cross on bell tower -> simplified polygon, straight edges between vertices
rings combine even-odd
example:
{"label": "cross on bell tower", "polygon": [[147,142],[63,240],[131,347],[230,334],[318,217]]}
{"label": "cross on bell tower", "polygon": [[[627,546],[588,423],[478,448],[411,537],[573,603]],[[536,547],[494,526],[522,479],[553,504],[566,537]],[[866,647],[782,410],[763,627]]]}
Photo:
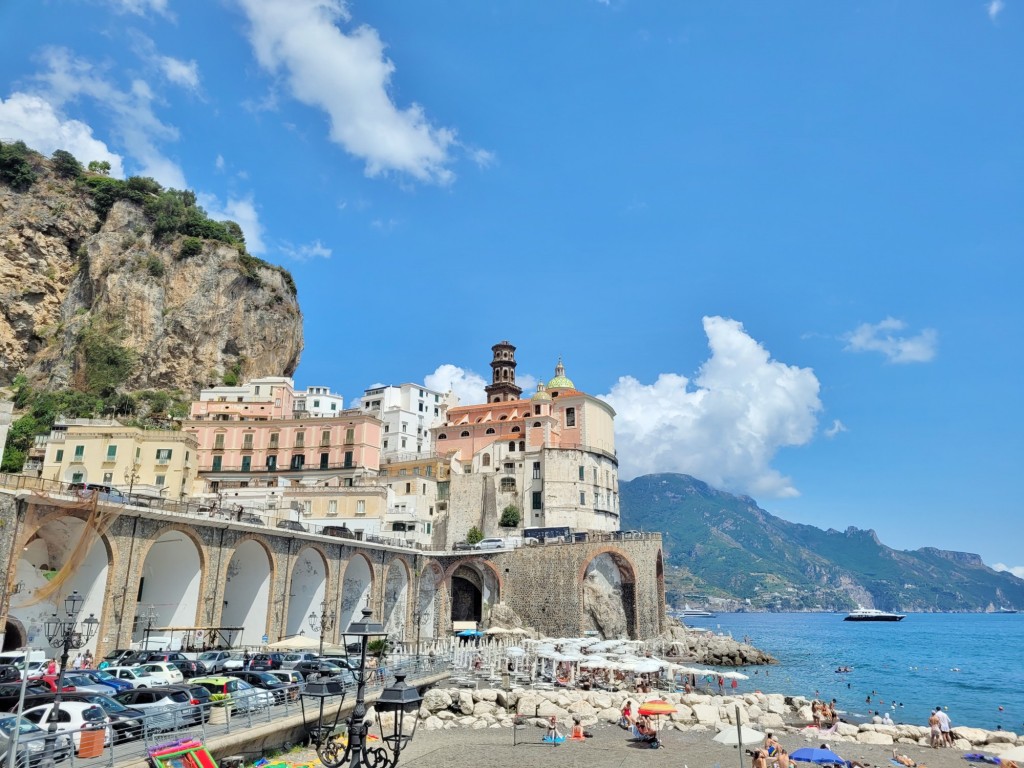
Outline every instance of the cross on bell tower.
{"label": "cross on bell tower", "polygon": [[506,339],[492,347],[493,357],[491,364],[492,370],[492,383],[485,387],[488,402],[501,402],[521,399],[522,388],[516,385],[515,380],[516,361],[514,355],[516,347],[510,344]]}

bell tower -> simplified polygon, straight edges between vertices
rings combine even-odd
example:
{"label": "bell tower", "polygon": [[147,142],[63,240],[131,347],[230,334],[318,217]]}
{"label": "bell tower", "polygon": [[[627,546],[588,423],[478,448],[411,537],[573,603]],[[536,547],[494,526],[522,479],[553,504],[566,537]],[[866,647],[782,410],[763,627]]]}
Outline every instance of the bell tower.
{"label": "bell tower", "polygon": [[510,344],[506,339],[492,347],[493,357],[491,364],[492,370],[492,383],[485,387],[488,402],[501,402],[521,399],[522,388],[516,385],[515,380],[516,361],[514,355],[516,347]]}

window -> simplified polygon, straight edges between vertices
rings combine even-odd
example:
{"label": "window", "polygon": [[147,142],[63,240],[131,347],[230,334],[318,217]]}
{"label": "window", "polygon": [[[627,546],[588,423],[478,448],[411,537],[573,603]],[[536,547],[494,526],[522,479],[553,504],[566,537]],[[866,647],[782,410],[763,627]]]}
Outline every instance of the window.
{"label": "window", "polygon": [[166,477],[165,475],[156,475],[155,480],[155,486],[161,487],[165,485]]}
{"label": "window", "polygon": [[337,516],[337,499],[332,499],[328,501],[328,505],[327,516]]}
{"label": "window", "polygon": [[163,449],[156,449],[156,460],[158,464],[165,464],[169,462],[172,456],[172,449]]}
{"label": "window", "polygon": [[300,431],[295,434],[295,447],[300,448],[304,447],[305,443],[305,431]]}
{"label": "window", "polygon": [[81,461],[84,457],[84,453],[85,445],[76,445],[74,451],[74,456],[75,460]]}
{"label": "window", "polygon": [[470,435],[469,431],[462,431],[460,435],[460,437],[461,437],[465,438],[470,436]]}
{"label": "window", "polygon": [[576,427],[576,419],[575,408],[566,408],[565,414],[566,418],[566,427]]}
{"label": "window", "polygon": [[389,448],[388,447],[389,441],[385,439],[383,442],[382,447],[385,449]]}
{"label": "window", "polygon": [[578,476],[580,481],[583,481],[585,478],[585,468],[582,464],[578,468]]}
{"label": "window", "polygon": [[421,473],[421,468],[419,467],[414,467],[413,470],[413,474],[418,477]]}
{"label": "window", "polygon": [[485,434],[490,435],[496,434],[495,433],[495,429],[493,428],[487,428]]}
{"label": "window", "polygon": [[407,482],[406,484],[405,482],[405,493],[407,494],[411,493],[411,483]]}
{"label": "window", "polygon": [[247,433],[243,435],[243,443],[242,450],[253,450],[253,433]]}
{"label": "window", "polygon": [[586,496],[585,492],[580,492],[580,500],[579,502],[581,506],[585,506],[586,504]]}
{"label": "window", "polygon": [[489,467],[491,463],[491,458],[489,454],[484,454],[482,458],[482,467]]}
{"label": "window", "polygon": [[540,462],[536,461],[533,464],[533,479],[540,479],[541,475],[541,466]]}
{"label": "window", "polygon": [[321,434],[320,444],[322,447],[330,445],[330,431],[324,430]]}
{"label": "window", "polygon": [[[430,522],[427,522],[425,532],[430,535],[432,526]],[[431,509],[431,513],[432,515],[432,511]]]}
{"label": "window", "polygon": [[84,476],[82,472],[74,472],[72,476],[72,483],[78,483],[83,482],[83,478]]}
{"label": "window", "polygon": [[242,457],[241,462],[241,472],[251,472],[251,461],[252,457],[248,455]]}
{"label": "window", "polygon": [[351,468],[353,465],[353,451],[346,451],[344,455],[344,468]]}
{"label": "window", "polygon": [[360,499],[356,501],[356,508],[355,515],[365,515],[366,512],[365,507],[365,500]]}
{"label": "window", "polygon": [[427,466],[425,470],[425,474],[428,478],[433,476],[432,466]]}
{"label": "window", "polygon": [[314,399],[313,402],[313,408],[319,409],[320,405],[320,400],[318,399]]}
{"label": "window", "polygon": [[519,426],[515,426],[511,428],[511,432],[513,433],[517,433],[521,432],[521,428]]}
{"label": "window", "polygon": [[538,510],[542,509],[542,493],[539,491],[534,491],[532,494],[532,510]]}
{"label": "window", "polygon": [[291,458],[291,465],[290,465],[292,469],[302,469],[304,465],[305,459],[305,454],[293,454]]}
{"label": "window", "polygon": [[214,450],[224,450],[224,439],[225,437],[223,433],[215,434]]}
{"label": "window", "polygon": [[117,445],[108,445],[106,453],[106,461],[112,461],[116,460],[117,450]]}
{"label": "window", "polygon": [[103,475],[103,483],[108,484],[112,483],[113,473],[111,472],[105,472]]}
{"label": "window", "polygon": [[59,463],[63,461],[64,452],[63,449],[57,449],[56,454],[55,461]]}
{"label": "window", "polygon": [[426,484],[421,484],[421,495],[426,495],[427,489]]}
{"label": "window", "polygon": [[222,456],[217,455],[212,457],[212,471],[217,472],[221,471],[222,463]]}
{"label": "window", "polygon": [[354,428],[350,427],[346,429],[345,436],[345,444],[354,444]]}
{"label": "window", "polygon": [[419,402],[421,403],[418,403],[418,408],[419,412],[424,412],[425,408],[423,402]]}
{"label": "window", "polygon": [[523,452],[524,450],[525,452],[525,441],[520,441],[519,444],[519,451]]}
{"label": "window", "polygon": [[534,405],[534,415],[540,415],[541,413],[541,409],[540,405]]}
{"label": "window", "polygon": [[320,453],[320,469],[324,470],[329,468],[329,453]]}
{"label": "window", "polygon": [[389,433],[390,427],[390,425],[386,424],[384,426],[384,433]]}
{"label": "window", "polygon": [[443,440],[447,439],[447,435],[444,433],[440,433],[438,436],[438,440]]}
{"label": "window", "polygon": [[403,437],[402,439],[401,437],[401,447],[403,448],[407,447],[407,438]]}
{"label": "window", "polygon": [[506,492],[514,492],[516,489],[516,482],[514,477],[501,477],[500,490]]}
{"label": "window", "polygon": [[279,446],[279,442],[280,434],[276,432],[270,434],[269,443],[269,448],[276,450]]}
{"label": "window", "polygon": [[593,478],[593,482],[596,484],[598,481],[598,471],[597,467],[593,467],[592,472]]}
{"label": "window", "polygon": [[506,475],[510,475],[514,473],[515,467],[514,463],[510,462],[506,462],[504,465],[504,472]]}
{"label": "window", "polygon": [[516,449],[516,445],[515,441],[509,441],[508,446],[509,453],[510,452],[514,452]]}
{"label": "window", "polygon": [[268,455],[266,459],[266,465],[268,471],[276,471],[277,467],[277,455]]}
{"label": "window", "polygon": [[334,402],[332,402],[330,407],[331,411],[336,411],[337,409],[337,404]]}
{"label": "window", "polygon": [[535,428],[539,428],[542,426],[541,422],[534,422],[533,427]]}

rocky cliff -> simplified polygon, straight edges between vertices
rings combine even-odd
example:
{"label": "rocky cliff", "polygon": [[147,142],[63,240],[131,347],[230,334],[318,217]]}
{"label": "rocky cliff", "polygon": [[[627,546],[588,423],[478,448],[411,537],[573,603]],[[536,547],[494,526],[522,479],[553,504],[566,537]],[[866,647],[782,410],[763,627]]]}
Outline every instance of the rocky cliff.
{"label": "rocky cliff", "polygon": [[224,229],[223,225],[206,220],[190,193],[165,191],[146,179],[132,199],[99,199],[96,188],[128,190],[127,183],[86,173],[60,174],[51,162],[31,152],[27,155],[35,178],[29,183],[10,184],[0,174],[0,384],[8,384],[22,372],[34,386],[47,389],[71,387],[101,394],[112,389],[179,389],[189,392],[225,381],[265,375],[291,375],[302,351],[302,319],[290,274],[247,254],[238,228],[238,241],[226,242],[165,229],[156,235],[152,202],[185,200],[183,211],[195,221]]}

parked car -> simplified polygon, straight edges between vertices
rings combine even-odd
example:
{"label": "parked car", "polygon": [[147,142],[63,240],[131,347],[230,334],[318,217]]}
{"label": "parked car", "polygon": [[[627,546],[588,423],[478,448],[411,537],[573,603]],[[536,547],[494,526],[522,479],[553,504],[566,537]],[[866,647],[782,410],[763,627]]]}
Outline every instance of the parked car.
{"label": "parked car", "polygon": [[212,702],[212,695],[208,689],[201,685],[194,683],[188,679],[184,685],[175,687],[187,690],[193,700],[193,704],[199,707],[203,721],[208,721]]}
{"label": "parked car", "polygon": [[180,670],[170,662],[151,662],[141,665],[141,668],[152,676],[157,679],[163,679],[169,685],[173,685],[183,683],[185,678]]}
{"label": "parked car", "polygon": [[141,667],[136,666],[132,667],[126,666],[124,667],[109,667],[105,671],[119,679],[124,680],[132,684],[133,688],[148,688],[168,685],[165,680],[156,678],[147,671]]}
{"label": "parked car", "polygon": [[46,742],[47,732],[29,719],[22,717],[19,724],[17,716],[10,715],[0,718],[0,754],[6,764],[11,749],[15,728],[18,727],[18,755],[15,761],[17,768],[36,768],[47,763],[48,756],[52,754],[54,761],[59,762],[69,758],[72,751],[71,738],[67,735],[58,733],[52,752],[48,750]]}
{"label": "parked car", "polygon": [[223,662],[230,658],[230,652],[221,650],[216,651],[207,651],[200,654],[198,660],[206,666],[209,674],[217,674],[223,670]]}
{"label": "parked car", "polygon": [[238,522],[261,526],[265,526],[265,521],[258,515],[251,513],[243,513],[238,516]]}
{"label": "parked car", "polygon": [[342,680],[346,685],[354,682],[354,676],[350,670],[328,661],[322,660],[310,661],[300,662],[294,669],[302,674],[306,680],[315,680],[323,677],[336,678]]}
{"label": "parked car", "polygon": [[[144,713],[140,710],[126,707],[111,697],[93,693],[76,691],[62,693],[62,708],[65,702],[70,701],[83,702],[100,707],[108,717],[114,733],[115,742],[127,741],[142,737],[143,731]],[[26,709],[52,703],[55,698],[55,693],[47,693],[30,696],[26,695],[25,702]]]}
{"label": "parked car", "polygon": [[[80,744],[82,730],[101,727],[104,731],[104,746],[109,746],[113,738],[113,731],[109,719],[101,708],[88,702],[74,701],[62,701],[57,714],[57,731],[69,733],[77,751]],[[50,714],[56,704],[52,702],[23,711],[23,716],[37,725],[45,722],[48,730]]]}
{"label": "parked car", "polygon": [[[33,682],[47,687],[50,692],[57,692],[57,687],[58,675],[42,675],[40,676],[30,677],[28,682]],[[74,690],[65,679],[63,686],[63,691]]]}
{"label": "parked car", "polygon": [[231,652],[228,658],[224,660],[221,666],[222,673],[244,669],[245,663],[244,658],[245,654],[244,652]]}
{"label": "parked car", "polygon": [[294,669],[298,663],[305,661],[312,661],[319,658],[317,654],[309,652],[292,652],[283,654],[281,669]]}
{"label": "parked car", "polygon": [[453,545],[453,549],[457,551],[466,550],[470,550],[474,549],[474,545],[466,541],[457,542]]}
{"label": "parked car", "polygon": [[284,658],[284,653],[272,652],[270,653],[256,653],[251,660],[249,668],[252,671],[269,671],[281,668]]}
{"label": "parked car", "polygon": [[269,691],[273,696],[275,704],[279,704],[284,702],[286,695],[287,684],[281,681],[276,677],[268,672],[264,671],[240,671],[238,672],[232,672],[229,676],[237,678],[244,681],[257,688]]}
{"label": "parked car", "polygon": [[166,686],[158,688],[136,689],[123,692],[114,697],[116,701],[126,706],[140,710],[144,713],[145,729],[150,732],[178,729],[185,725],[198,723],[202,715],[196,700],[187,689],[176,686]]}
{"label": "parked car", "polygon": [[[0,709],[4,712],[8,712],[16,708],[21,696],[21,684],[20,683],[10,683],[0,684]],[[29,681],[26,687],[25,696],[51,693],[50,687],[44,684]]]}
{"label": "parked car", "polygon": [[355,532],[343,524],[342,526],[325,526],[321,528],[320,533],[324,535],[342,538],[358,539],[362,539],[362,531]]}
{"label": "parked car", "polygon": [[189,660],[187,656],[180,652],[157,650],[159,651],[142,651],[138,652],[138,663],[168,662],[179,661],[184,661]]}
{"label": "parked car", "polygon": [[302,687],[304,683],[304,677],[300,672],[290,669],[271,670],[269,673],[288,686],[287,691],[288,698],[293,701],[297,700],[301,692]]}
{"label": "parked car", "polygon": [[98,494],[99,501],[117,503],[123,504],[127,502],[126,494],[110,485],[78,482],[69,484],[69,490],[82,498],[92,498],[93,494]]}
{"label": "parked car", "polygon": [[105,670],[93,670],[82,670],[78,673],[100,684],[113,688],[115,693],[125,690],[131,689],[133,686],[125,680],[121,680],[110,674]]}
{"label": "parked car", "polygon": [[489,550],[502,549],[508,546],[507,542],[501,538],[484,538],[471,547],[475,550]]}
{"label": "parked car", "polygon": [[208,675],[210,672],[204,663],[197,660],[186,659],[182,660],[174,660],[169,662],[181,672],[186,681],[194,677]]}
{"label": "parked car", "polygon": [[104,656],[103,661],[107,662],[108,666],[119,666],[123,665],[123,660],[136,652],[132,649],[121,648],[112,650]]}
{"label": "parked car", "polygon": [[276,528],[303,532],[307,532],[307,528],[297,521],[287,519],[278,521]]}
{"label": "parked car", "polygon": [[73,673],[69,672],[64,675],[64,680],[65,690],[88,692],[108,696],[112,695],[117,692],[116,687],[96,682],[90,677],[79,672]]}
{"label": "parked car", "polygon": [[0,664],[0,683],[15,681],[21,680],[21,671],[13,665],[7,664]]}
{"label": "parked car", "polygon": [[196,678],[191,682],[201,685],[214,694],[226,694],[230,696],[232,709],[237,712],[259,710],[273,705],[275,697],[269,692],[255,688],[244,680],[229,676],[213,676],[202,678]]}

